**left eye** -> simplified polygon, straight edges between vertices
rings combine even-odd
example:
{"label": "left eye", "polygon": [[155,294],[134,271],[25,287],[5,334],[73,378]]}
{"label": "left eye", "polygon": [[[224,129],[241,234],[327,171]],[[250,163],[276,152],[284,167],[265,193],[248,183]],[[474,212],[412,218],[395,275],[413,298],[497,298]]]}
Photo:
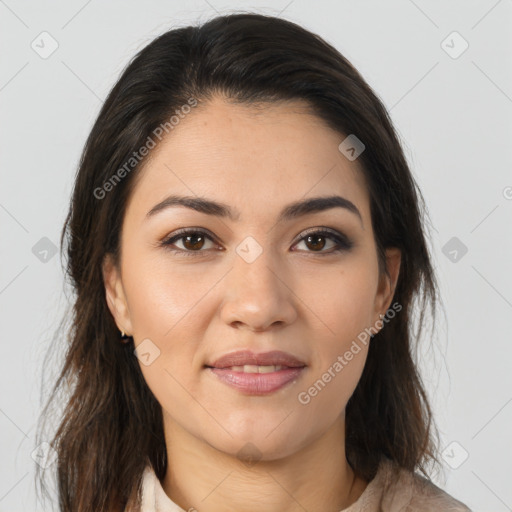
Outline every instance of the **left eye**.
{"label": "left eye", "polygon": [[212,237],[201,231],[185,231],[169,239],[162,242],[163,246],[169,246],[174,245],[175,242],[184,240],[184,249],[178,248],[178,250],[168,247],[171,250],[178,252],[180,251],[185,252],[203,252],[198,250],[202,248],[206,239],[213,242]]}
{"label": "left eye", "polygon": [[[312,246],[314,250],[306,251],[306,252],[331,254],[350,249],[353,245],[351,241],[344,235],[335,231],[328,231],[324,229],[309,232],[302,236],[294,245],[295,246],[301,243],[305,243],[308,247]],[[215,246],[213,237],[201,230],[190,230],[188,231],[183,231],[161,242],[161,244],[173,252],[189,255],[193,253],[203,252],[205,241],[209,241]],[[324,251],[326,244],[325,240],[330,240],[334,242],[333,250],[328,251]],[[181,242],[183,247],[175,248],[176,242]]]}

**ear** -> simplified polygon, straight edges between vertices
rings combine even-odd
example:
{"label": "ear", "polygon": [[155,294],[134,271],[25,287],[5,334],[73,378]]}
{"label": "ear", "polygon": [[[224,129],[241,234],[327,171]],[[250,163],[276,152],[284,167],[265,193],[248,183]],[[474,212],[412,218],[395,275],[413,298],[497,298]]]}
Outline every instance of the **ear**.
{"label": "ear", "polygon": [[128,307],[120,273],[120,271],[114,262],[111,254],[107,254],[104,259],[102,267],[103,280],[105,288],[107,304],[120,331],[124,331],[125,334],[132,335],[133,330]]}
{"label": "ear", "polygon": [[384,315],[390,306],[392,301],[398,279],[401,262],[401,251],[397,248],[389,248],[385,250],[386,268],[387,271],[380,276],[379,281],[378,289],[375,301],[375,322],[379,319],[380,314]]}

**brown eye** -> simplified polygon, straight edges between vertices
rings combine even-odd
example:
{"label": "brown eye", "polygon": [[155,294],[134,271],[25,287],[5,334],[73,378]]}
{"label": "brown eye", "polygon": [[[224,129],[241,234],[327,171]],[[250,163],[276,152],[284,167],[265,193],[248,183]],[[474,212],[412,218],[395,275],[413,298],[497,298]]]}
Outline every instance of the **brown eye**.
{"label": "brown eye", "polygon": [[[306,252],[324,254],[329,254],[338,253],[352,248],[353,244],[346,236],[341,233],[334,231],[323,229],[324,230],[319,230],[308,233],[300,239],[299,244],[303,242],[307,249]],[[326,247],[329,239],[333,245],[326,248],[332,250],[322,250]]]}
{"label": "brown eye", "polygon": [[[161,242],[162,245],[173,252],[186,254],[201,253],[214,246],[212,237],[204,232],[199,230],[185,230]],[[205,248],[205,244],[209,241],[211,246]]]}
{"label": "brown eye", "polygon": [[186,249],[191,250],[197,250],[202,248],[204,244],[205,237],[201,234],[196,234],[190,236],[180,237],[183,241],[183,245]]}
{"label": "brown eye", "polygon": [[313,249],[314,251],[323,249],[325,246],[325,237],[321,235],[309,235],[304,239],[306,243],[307,244],[312,244],[307,246]]}

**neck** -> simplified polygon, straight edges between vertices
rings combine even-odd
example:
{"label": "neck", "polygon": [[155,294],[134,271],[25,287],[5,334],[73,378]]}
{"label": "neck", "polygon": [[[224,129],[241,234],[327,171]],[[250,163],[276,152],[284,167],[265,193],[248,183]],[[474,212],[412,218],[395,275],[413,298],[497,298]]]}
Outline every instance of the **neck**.
{"label": "neck", "polygon": [[165,431],[168,460],[168,466],[162,487],[171,500],[187,511],[214,512],[253,512],[256,504],[258,509],[270,512],[338,511],[348,507],[358,499],[368,482],[356,477],[345,456],[344,439],[344,417],[342,416],[324,435],[295,453],[277,460],[245,462],[234,456],[218,450],[184,430],[167,417]]}

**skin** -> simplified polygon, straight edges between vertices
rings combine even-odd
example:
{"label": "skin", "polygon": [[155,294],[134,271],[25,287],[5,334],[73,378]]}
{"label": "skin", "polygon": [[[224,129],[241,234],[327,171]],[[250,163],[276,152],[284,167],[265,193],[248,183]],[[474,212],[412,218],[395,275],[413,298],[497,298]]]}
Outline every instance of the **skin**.
{"label": "skin", "polygon": [[[355,475],[345,457],[345,407],[361,376],[368,350],[366,345],[306,406],[297,401],[298,393],[306,391],[350,346],[360,332],[374,325],[390,306],[400,267],[400,250],[391,247],[385,254],[389,276],[379,274],[376,247],[371,222],[369,198],[358,161],[349,161],[337,148],[345,136],[328,127],[299,101],[266,104],[264,109],[230,103],[218,96],[187,115],[153,151],[140,174],[126,210],[122,230],[120,268],[107,257],[103,268],[107,302],[120,330],[132,335],[136,346],[148,337],[161,354],[148,365],[140,364],[146,382],[163,409],[168,467],[162,486],[168,496],[186,511],[193,507],[199,511],[254,511],[254,503],[267,512],[340,511],[356,501],[368,483]],[[287,351],[308,365],[297,380],[266,396],[249,396],[230,387],[203,368],[206,362],[238,349]],[[146,220],[147,212],[171,193],[209,198],[226,204],[240,212],[239,220],[220,218],[179,206],[167,208]],[[362,218],[343,208],[333,208],[276,224],[280,210],[294,200],[339,194],[357,205]],[[328,237],[321,239],[325,245],[300,239],[306,229],[328,227],[346,235],[354,244],[350,250],[329,254],[337,243]],[[158,244],[180,228],[204,228],[212,232],[216,240],[176,240],[173,247],[194,254],[181,256]],[[250,235],[263,251],[251,264],[237,254],[237,246]],[[249,465],[236,454],[253,445],[258,462]]]}

